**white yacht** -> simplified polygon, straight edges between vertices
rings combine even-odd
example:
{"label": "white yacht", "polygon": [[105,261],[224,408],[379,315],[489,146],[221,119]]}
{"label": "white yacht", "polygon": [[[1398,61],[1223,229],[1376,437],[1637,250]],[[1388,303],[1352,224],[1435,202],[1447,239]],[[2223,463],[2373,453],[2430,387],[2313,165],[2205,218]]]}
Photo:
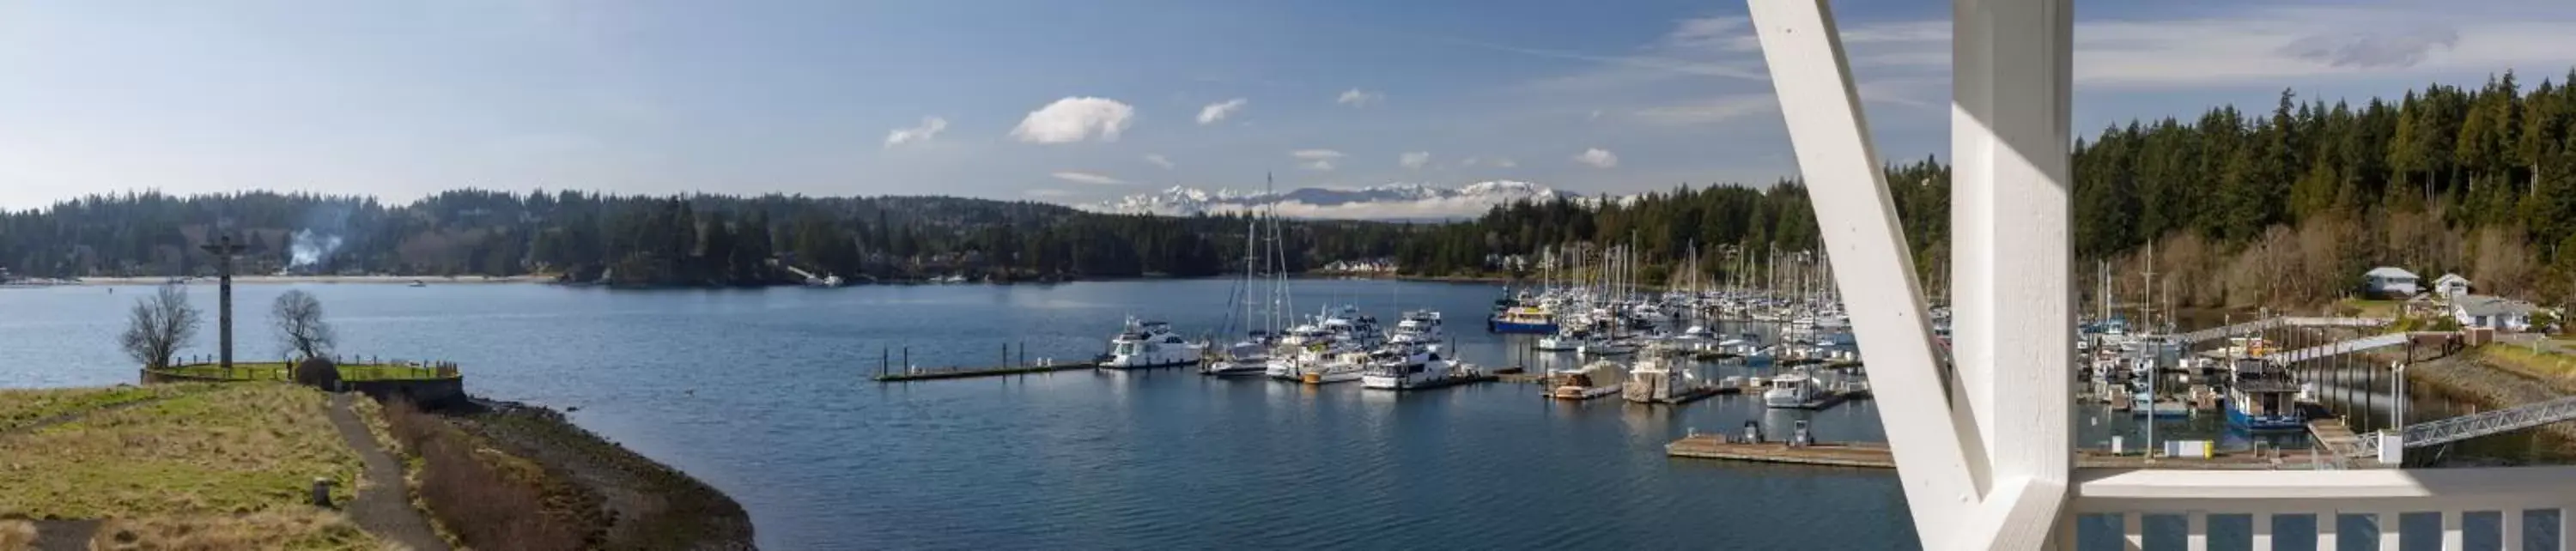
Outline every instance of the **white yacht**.
{"label": "white yacht", "polygon": [[1440,312],[1422,310],[1405,313],[1403,317],[1387,335],[1388,342],[1398,344],[1438,344],[1445,340]]}
{"label": "white yacht", "polygon": [[1442,357],[1435,349],[1428,347],[1392,347],[1372,356],[1370,366],[1361,379],[1364,388],[1374,389],[1397,390],[1443,386],[1474,378],[1477,374],[1473,367]]}
{"label": "white yacht", "polygon": [[1345,352],[1327,356],[1320,362],[1302,364],[1298,377],[1299,382],[1309,385],[1320,385],[1345,382],[1359,381],[1369,368],[1369,354],[1360,352]]}
{"label": "white yacht", "polygon": [[1110,351],[1100,364],[1102,368],[1123,369],[1166,367],[1193,364],[1199,362],[1206,345],[1199,343],[1192,343],[1170,330],[1168,324],[1156,321],[1140,321],[1129,317],[1126,329],[1112,339]]}
{"label": "white yacht", "polygon": [[1540,351],[1557,352],[1574,351],[1580,348],[1586,337],[1587,332],[1580,329],[1576,329],[1569,325],[1561,329],[1557,333],[1540,337],[1533,348]]}
{"label": "white yacht", "polygon": [[1824,393],[1818,382],[1811,376],[1802,372],[1793,372],[1780,375],[1769,379],[1770,388],[1764,392],[1763,397],[1766,406],[1772,408],[1809,408],[1822,401]]}

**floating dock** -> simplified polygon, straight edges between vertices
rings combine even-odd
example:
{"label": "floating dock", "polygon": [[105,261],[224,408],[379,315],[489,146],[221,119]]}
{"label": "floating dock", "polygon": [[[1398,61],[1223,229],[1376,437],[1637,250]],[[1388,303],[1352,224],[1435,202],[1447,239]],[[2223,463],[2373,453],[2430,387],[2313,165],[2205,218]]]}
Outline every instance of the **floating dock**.
{"label": "floating dock", "polygon": [[1818,443],[1801,446],[1792,446],[1785,442],[1774,441],[1758,442],[1736,442],[1714,434],[1701,434],[1683,438],[1666,446],[1668,456],[1739,461],[1866,468],[1895,468],[1891,452],[1884,443]]}
{"label": "floating dock", "polygon": [[1074,362],[1023,366],[918,368],[900,372],[880,373],[872,378],[880,382],[898,382],[1031,374],[1095,368],[1096,364],[1088,362]]}

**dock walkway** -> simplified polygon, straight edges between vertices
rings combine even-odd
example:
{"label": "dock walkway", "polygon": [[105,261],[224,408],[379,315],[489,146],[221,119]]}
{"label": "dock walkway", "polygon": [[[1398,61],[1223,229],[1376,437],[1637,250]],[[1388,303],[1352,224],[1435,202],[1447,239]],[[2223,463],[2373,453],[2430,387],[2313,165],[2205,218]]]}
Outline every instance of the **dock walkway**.
{"label": "dock walkway", "polygon": [[975,368],[974,367],[918,368],[901,372],[889,372],[876,375],[872,379],[881,382],[899,382],[1044,373],[1058,371],[1092,369],[1096,365],[1088,362]]}

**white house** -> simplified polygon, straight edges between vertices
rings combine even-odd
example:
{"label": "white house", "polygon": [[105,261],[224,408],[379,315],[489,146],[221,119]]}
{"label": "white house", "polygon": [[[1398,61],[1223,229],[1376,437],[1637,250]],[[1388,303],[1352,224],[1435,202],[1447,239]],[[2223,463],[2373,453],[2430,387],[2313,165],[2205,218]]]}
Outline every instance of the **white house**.
{"label": "white house", "polygon": [[2421,276],[2401,268],[2388,266],[2373,268],[2364,274],[2364,291],[2369,294],[2399,298],[2412,296],[2420,292],[2419,282]]}
{"label": "white house", "polygon": [[2538,310],[2536,306],[2527,302],[2492,296],[2478,295],[2461,295],[2451,301],[2451,313],[2462,327],[2479,327],[2510,331],[2522,331],[2530,329],[2530,314]]}
{"label": "white house", "polygon": [[2471,282],[2466,278],[2455,273],[2447,273],[2433,282],[2433,293],[2449,299],[2455,299],[2470,292]]}

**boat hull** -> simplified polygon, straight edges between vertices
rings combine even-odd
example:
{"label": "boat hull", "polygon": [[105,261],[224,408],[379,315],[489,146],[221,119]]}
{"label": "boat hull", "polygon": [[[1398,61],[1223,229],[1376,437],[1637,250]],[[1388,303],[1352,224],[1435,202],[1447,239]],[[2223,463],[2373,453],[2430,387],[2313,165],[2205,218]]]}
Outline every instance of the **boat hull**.
{"label": "boat hull", "polygon": [[1520,322],[1496,319],[1491,319],[1488,323],[1489,332],[1500,334],[1556,334],[1559,330],[1559,325],[1553,322],[1540,323]]}
{"label": "boat hull", "polygon": [[1256,363],[1220,361],[1201,367],[1201,374],[1221,376],[1256,375],[1268,373],[1268,366],[1266,362]]}

